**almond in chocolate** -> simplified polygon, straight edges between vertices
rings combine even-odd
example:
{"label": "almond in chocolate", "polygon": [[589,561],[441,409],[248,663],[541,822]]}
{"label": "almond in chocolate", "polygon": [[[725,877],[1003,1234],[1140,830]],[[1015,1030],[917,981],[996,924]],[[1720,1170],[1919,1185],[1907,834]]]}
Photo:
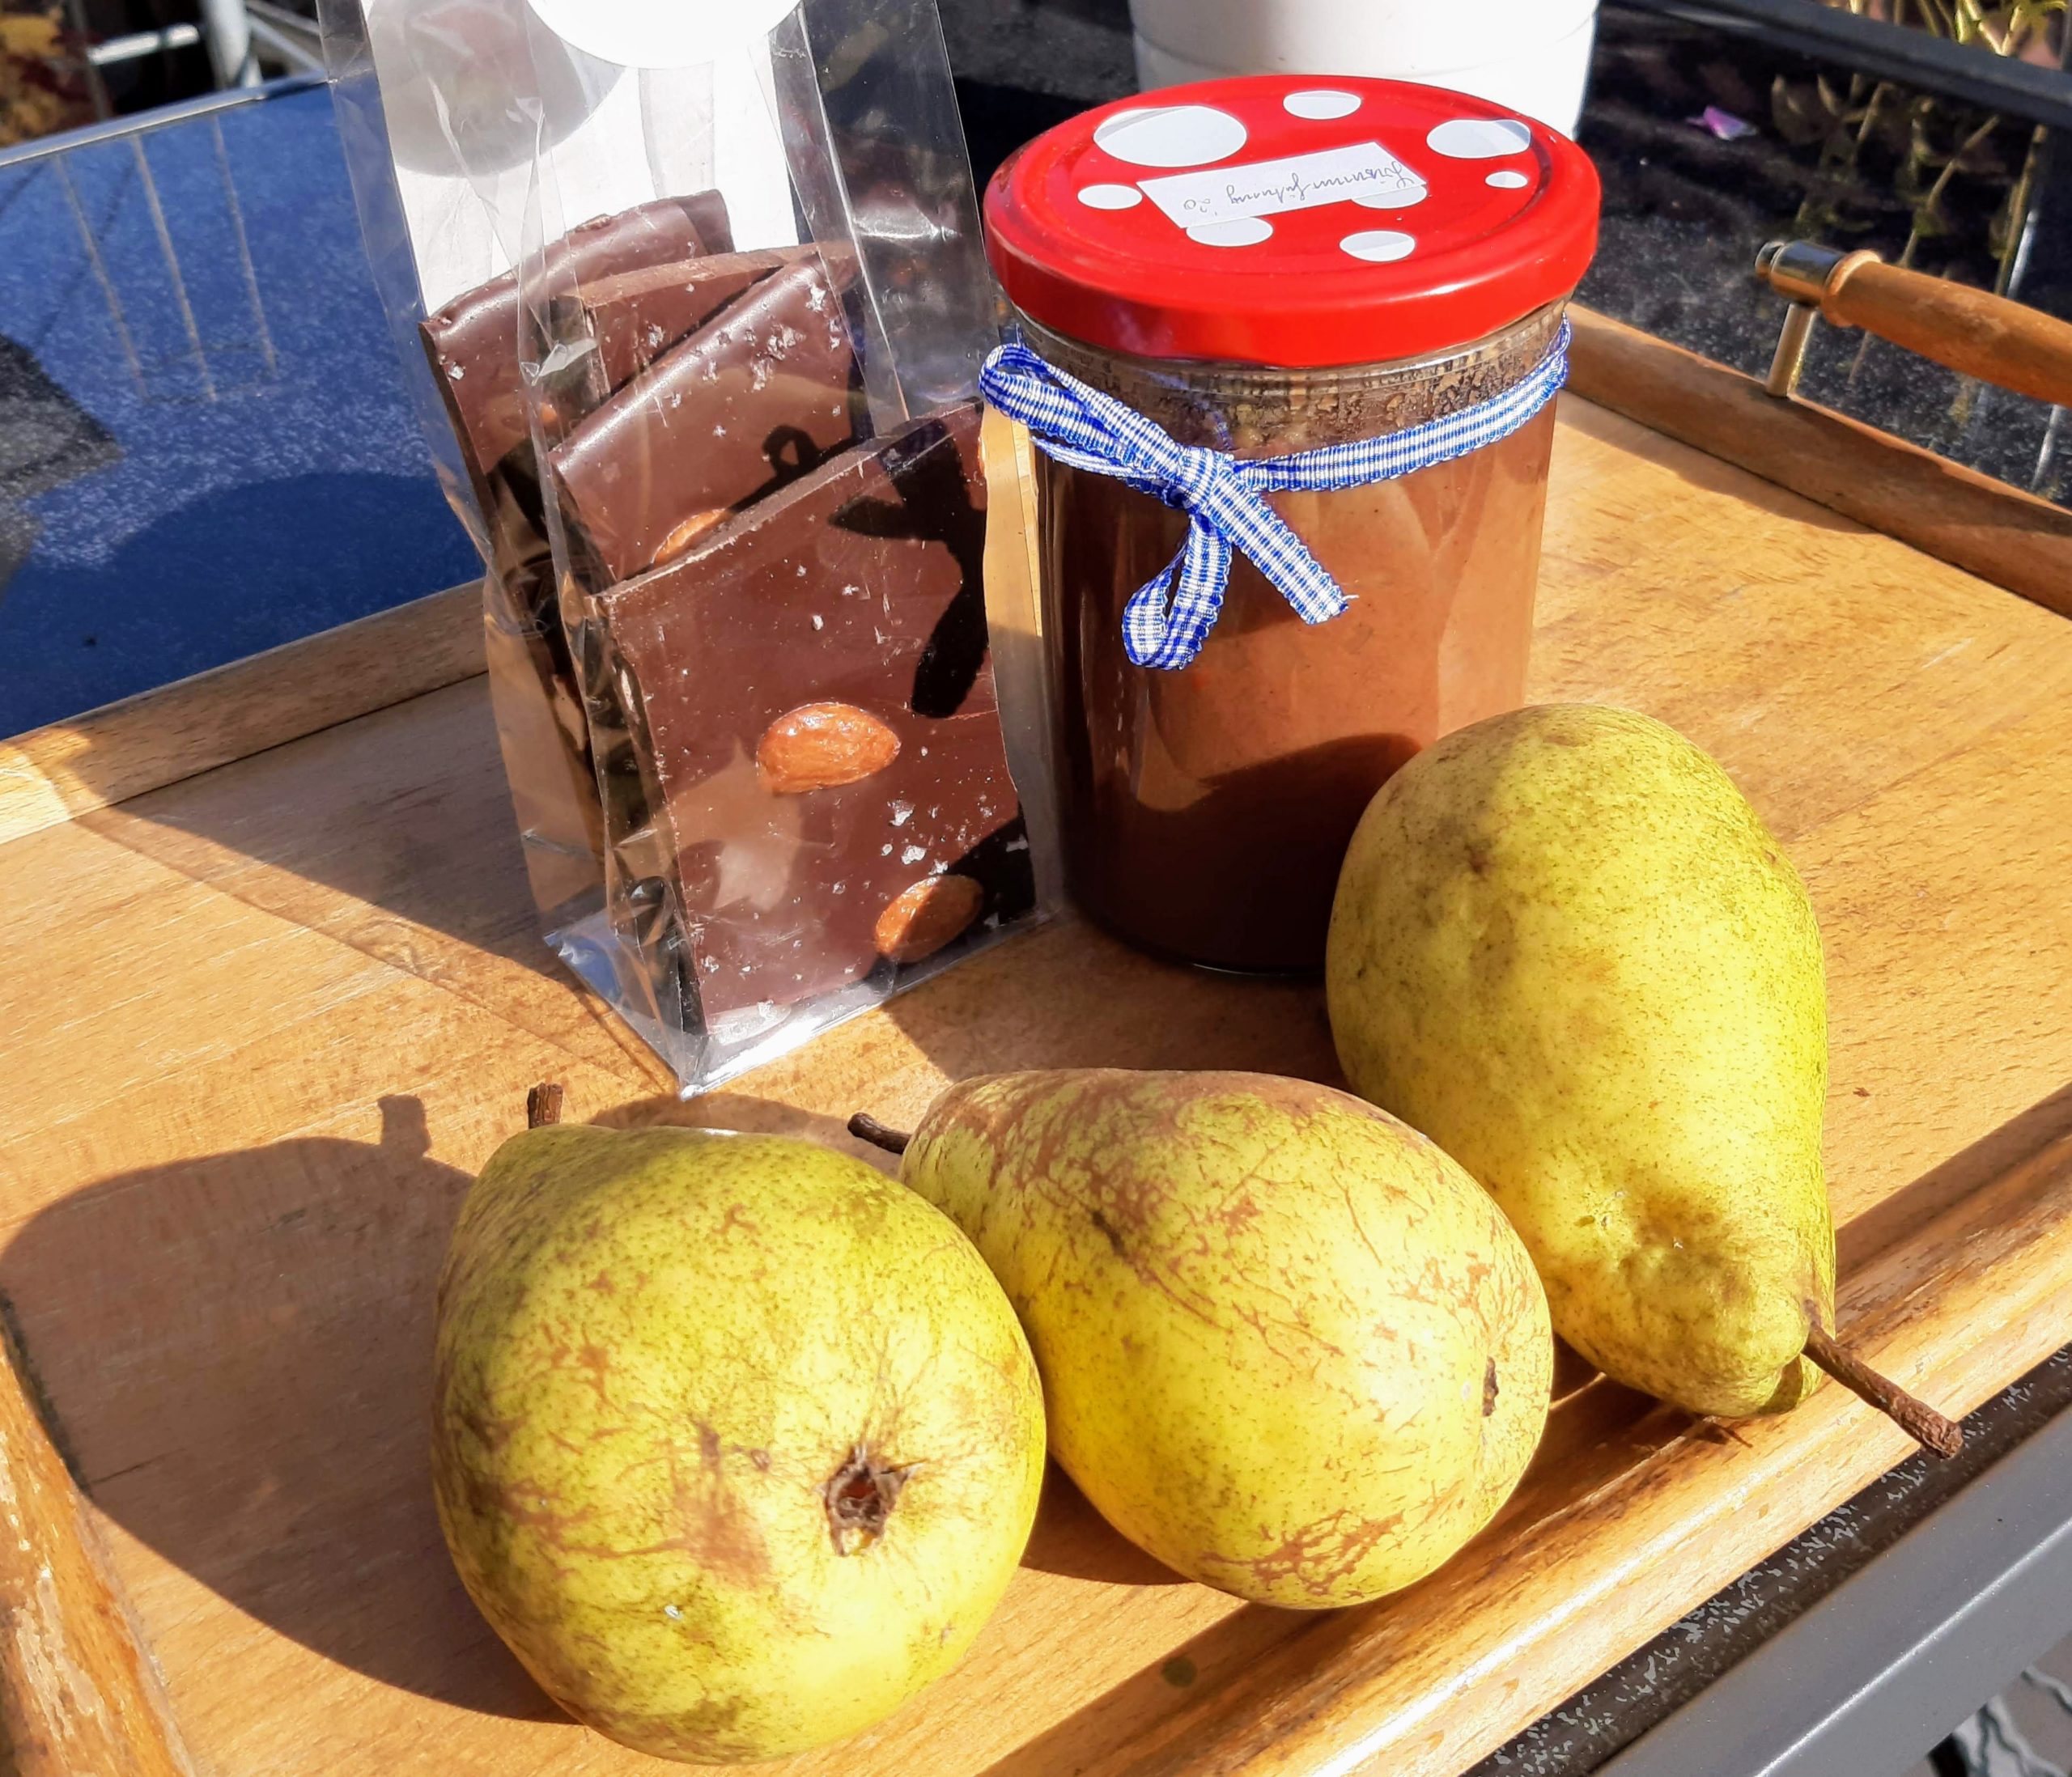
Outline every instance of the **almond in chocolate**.
{"label": "almond in chocolate", "polygon": [[881,954],[898,965],[922,961],[954,940],[981,914],[984,891],[972,876],[950,874],[923,878],[890,901],[875,923],[873,936]]}
{"label": "almond in chocolate", "polygon": [[795,795],[855,782],[884,769],[898,756],[898,736],[881,719],[853,705],[839,702],[820,702],[804,705],[778,718],[764,732],[756,753],[765,785],[776,794]]}
{"label": "almond in chocolate", "polygon": [[[670,832],[690,966],[707,1024],[761,1006],[787,1006],[938,950],[975,926],[1030,907],[1034,891],[1016,795],[1007,770],[987,648],[982,570],[984,518],[977,408],[965,404],[850,450],[745,512],[685,559],[607,592],[597,600],[631,693]],[[820,785],[775,787],[759,758],[773,732],[791,734],[805,708],[840,705],[846,764],[874,768]],[[928,888],[953,874],[971,887]]]}

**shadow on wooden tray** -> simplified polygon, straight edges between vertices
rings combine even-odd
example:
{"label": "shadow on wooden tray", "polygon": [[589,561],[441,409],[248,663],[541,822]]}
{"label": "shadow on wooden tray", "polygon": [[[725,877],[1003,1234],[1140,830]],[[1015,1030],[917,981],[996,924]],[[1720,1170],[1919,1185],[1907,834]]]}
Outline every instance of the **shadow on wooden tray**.
{"label": "shadow on wooden tray", "polygon": [[482,681],[477,680],[432,692],[406,705],[413,724],[409,745],[384,745],[370,738],[370,726],[397,719],[382,710],[74,818],[78,825],[174,872],[296,924],[332,934],[409,966],[442,935],[563,982],[569,980],[541,937]]}
{"label": "shadow on wooden tray", "polygon": [[[594,1026],[605,1045],[660,1084],[663,1069],[630,1030],[565,971],[540,934],[486,702],[473,683],[433,692],[414,703],[413,744],[403,749],[369,745],[359,729],[388,719],[383,712],[74,819],[77,827],[271,917],[353,947],[404,972],[492,1002],[505,1017],[559,1039],[575,1021]],[[1337,1080],[1317,981],[1208,976],[1141,955],[1069,917],[997,946],[887,1003],[886,1014],[946,1077],[1033,1066],[1246,1067]],[[997,1016],[1003,995],[1017,1003],[1015,1019]],[[1127,996],[1135,1015],[1112,1016],[1116,997]]]}
{"label": "shadow on wooden tray", "polygon": [[410,744],[386,746],[369,739],[369,727],[396,719],[382,710],[110,806],[74,816],[74,826],[272,918],[349,946],[397,969],[495,1007],[511,1021],[560,1038],[584,1026],[589,1054],[620,1057],[659,1084],[666,1072],[636,1036],[573,979],[547,944],[528,887],[525,863],[480,679],[431,692],[410,703]]}
{"label": "shadow on wooden tray", "polygon": [[[1280,1671],[1323,1669],[1371,1632],[1377,1619],[1420,1588],[1348,1611],[1313,1613],[1244,1605],[989,1766],[984,1777],[1051,1777],[1094,1763],[1136,1736],[1159,1737],[1159,1724],[1177,1712],[1257,1711],[1267,1701],[1250,1683],[1268,1658]],[[1518,1491],[1492,1525],[1455,1559],[1462,1564],[1504,1562],[1506,1542],[1519,1525],[1552,1518],[1679,1440],[1726,1435],[1607,1381],[1565,1346],[1557,1346],[1555,1406],[1547,1435]],[[1444,1571],[1423,1584],[1450,1584]]]}
{"label": "shadow on wooden tray", "polygon": [[[1698,447],[1679,448],[1672,444],[1659,452],[1659,465],[1694,489],[1729,491],[1739,502],[1764,512],[1781,515],[1812,529],[1848,535],[1860,534],[1865,525],[1777,482],[1752,477],[1730,462]],[[1637,427],[1647,427],[1647,420],[1630,418],[1615,403],[1605,401],[1600,389],[1580,400],[1564,399],[1560,409],[1561,425],[1603,443],[1631,449]]]}
{"label": "shadow on wooden tray", "polygon": [[[32,1217],[0,1253],[0,1279],[66,1457],[101,1512],[179,1572],[124,1563],[131,1595],[175,1669],[203,1650],[180,1648],[182,1634],[219,1634],[222,1619],[195,1610],[181,1574],[303,1646],[378,1681],[483,1712],[544,1720],[556,1715],[473,1611],[448,1563],[431,1505],[426,1438],[433,1284],[467,1175],[430,1159],[422,1105],[401,1096],[383,1101],[384,1137],[377,1144],[312,1136],[117,1175]],[[1206,1708],[1226,1686],[1235,1706],[1256,1663],[1353,1659],[1391,1606],[1310,1617],[1244,1605],[1048,1730],[996,1768],[996,1777],[1046,1777],[1172,1711]],[[1549,1433],[1517,1495],[1438,1585],[1507,1563],[1521,1531],[1554,1520],[1686,1444],[1738,1436],[1613,1386],[1565,1352]],[[2070,1087],[1888,1200],[1894,1228],[1869,1216],[1844,1234],[1855,1264],[1989,1177],[2010,1177],[2058,1153],[2072,1126]],[[1116,1537],[1064,1478],[1053,1472],[1026,1560],[1030,1567],[1094,1582],[1161,1588],[1183,1583]],[[677,1118],[828,1137],[834,1122],[739,1093],[669,1107]],[[309,1676],[261,1642],[244,1656],[287,1683]],[[654,1122],[666,1107],[636,1101],[601,1121]]]}
{"label": "shadow on wooden tray", "polygon": [[[433,1283],[468,1176],[430,1158],[422,1107],[414,1097],[385,1099],[379,1143],[312,1136],[116,1175],[32,1217],[0,1253],[0,1279],[66,1458],[100,1511],[178,1572],[122,1565],[154,1643],[178,1667],[183,1624],[216,1624],[185,1597],[185,1576],[295,1642],[367,1677],[486,1713],[543,1720],[557,1714],[478,1618],[452,1572],[431,1507],[427,1453]],[[1112,1533],[1066,1478],[1053,1470],[1025,1560],[1030,1567],[1091,1582],[1162,1588],[1186,1583]],[[1562,1493],[1624,1468],[1635,1452],[1607,1431],[1645,1408],[1567,1371],[1559,1446],[1572,1454],[1544,1475]],[[1284,1613],[1243,1609],[1140,1680],[1170,1697],[1310,1625]],[[727,1125],[826,1135],[816,1120],[741,1094],[674,1108]],[[651,1122],[663,1106],[635,1103],[605,1121]],[[307,1682],[308,1669],[282,1664],[278,1682]],[[244,1657],[278,1661],[262,1643]],[[1110,1720],[1103,1705],[1081,1728]]]}
{"label": "shadow on wooden tray", "polygon": [[[126,1533],[253,1617],[346,1667],[469,1708],[533,1720],[558,1714],[475,1614],[448,1561],[431,1503],[427,1449],[433,1282],[468,1175],[429,1159],[422,1106],[409,1097],[385,1100],[380,1144],[312,1137],[120,1175],[57,1202],[28,1221],[0,1254],[0,1278],[68,1462],[96,1504]],[[130,1573],[130,1588],[157,1644],[176,1648],[185,1612],[177,1593]]]}
{"label": "shadow on wooden tray", "polygon": [[[533,1720],[558,1716],[476,1614],[454,1575],[433,1512],[427,1454],[434,1283],[469,1176],[429,1158],[424,1111],[414,1097],[383,1100],[384,1139],[377,1144],[313,1136],[121,1174],[70,1196],[31,1218],[0,1253],[0,1280],[53,1432],[73,1472],[100,1510],[172,1566],[283,1635],[365,1676],[471,1710]],[[1052,1473],[1027,1560],[1074,1577],[1149,1586],[1183,1583],[1112,1533],[1062,1475]],[[127,1568],[125,1578],[154,1643],[180,1665],[180,1585]],[[712,1120],[757,1127],[756,1101],[721,1097]]]}

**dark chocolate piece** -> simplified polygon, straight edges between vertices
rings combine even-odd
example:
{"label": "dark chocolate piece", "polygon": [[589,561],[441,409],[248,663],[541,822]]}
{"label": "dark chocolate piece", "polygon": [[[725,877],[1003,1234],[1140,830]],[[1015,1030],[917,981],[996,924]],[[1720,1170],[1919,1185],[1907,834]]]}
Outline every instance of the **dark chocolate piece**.
{"label": "dark chocolate piece", "polygon": [[[518,366],[519,278],[514,269],[457,298],[421,324],[420,334],[456,436],[469,456],[478,486],[497,462],[528,435],[528,425]],[[689,258],[718,248],[698,227],[696,216],[710,210],[706,193],[692,198],[660,200],[580,224],[548,248],[543,258],[550,283],[558,288],[654,264]],[[716,210],[722,232],[726,234],[724,203]]]}
{"label": "dark chocolate piece", "polygon": [[588,316],[605,392],[614,392],[754,284],[814,251],[809,246],[736,253],[719,253],[620,273],[585,284],[576,294],[554,300],[554,332],[557,337],[577,337],[580,327],[578,314]]}
{"label": "dark chocolate piece", "polygon": [[681,553],[737,507],[813,469],[856,437],[864,412],[860,377],[840,296],[819,256],[804,257],[766,278],[588,416],[550,455],[563,509],[601,566],[605,583],[627,579]]}
{"label": "dark chocolate piece", "polygon": [[[635,698],[673,842],[690,965],[706,1024],[719,1036],[772,1008],[839,989],[880,965],[917,961],[981,924],[1025,910],[1032,898],[1028,857],[1003,746],[986,643],[983,573],[985,489],[979,458],[979,412],[966,404],[848,451],[741,514],[688,558],[604,594],[598,602]],[[975,884],[926,887],[948,875]]]}

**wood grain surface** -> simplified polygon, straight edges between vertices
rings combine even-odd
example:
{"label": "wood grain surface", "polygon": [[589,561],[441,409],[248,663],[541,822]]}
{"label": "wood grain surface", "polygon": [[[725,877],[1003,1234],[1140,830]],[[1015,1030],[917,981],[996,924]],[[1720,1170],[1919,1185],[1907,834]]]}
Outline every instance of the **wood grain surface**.
{"label": "wood grain surface", "polygon": [[[536,940],[482,681],[472,681],[0,845],[0,1026],[13,1114],[0,1162],[0,1276],[196,1769],[222,1777],[613,1777],[659,1768],[566,1721],[534,1690],[467,1605],[439,1545],[426,1474],[431,1283],[460,1194],[546,1077],[565,1083],[567,1118],[784,1130],[842,1144],[850,1111],[910,1121],[945,1080],[985,1068],[1072,1064],[1238,1067],[1334,1077],[1318,989],[1195,974],[1147,961],[1066,919],[1014,940],[706,1098],[679,1103],[659,1066],[550,965]],[[1750,794],[1808,878],[1828,947],[1833,1049],[1827,1156],[1844,1241],[1843,1330],[1904,1385],[1951,1410],[1972,1407],[2072,1334],[2072,624],[1829,511],[1570,397],[1556,448],[1533,691],[1650,710],[1711,749]],[[858,1742],[772,1767],[788,1777],[1452,1775],[1904,1455],[1904,1437],[1838,1388],[1786,1418],[1723,1431],[1581,1375],[1569,1380],[1534,1468],[1496,1526],[1437,1576],[1379,1606],[1322,1617],[1255,1608],[1177,1580],[1117,1540],[1055,1474],[1021,1573],[961,1671]]]}
{"label": "wood grain surface", "polygon": [[1586,309],[1572,306],[1571,387],[1590,399],[2059,613],[2072,615],[2072,512],[1807,401],[1773,397],[1753,378]]}
{"label": "wood grain surface", "polygon": [[478,584],[448,590],[23,735],[0,739],[0,842],[139,794],[481,673],[483,669],[482,600]]}
{"label": "wood grain surface", "polygon": [[1961,372],[2049,403],[2072,403],[2072,323],[1984,290],[1853,253],[1831,275],[1819,307],[1824,318],[1837,325],[1859,327]]}
{"label": "wood grain surface", "polygon": [[15,1777],[193,1777],[165,1707],[158,1675],[108,1568],[102,1546],[27,1382],[32,1372],[8,1329],[0,1329],[0,1505],[13,1554],[0,1565],[0,1766]]}

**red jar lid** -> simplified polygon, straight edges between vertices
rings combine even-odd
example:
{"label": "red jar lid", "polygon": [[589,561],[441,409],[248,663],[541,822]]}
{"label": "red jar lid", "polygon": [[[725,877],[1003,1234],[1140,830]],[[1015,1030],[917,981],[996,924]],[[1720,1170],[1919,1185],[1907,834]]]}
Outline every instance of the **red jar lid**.
{"label": "red jar lid", "polygon": [[1011,300],[1051,331],[1127,354],[1306,367],[1386,361],[1450,348],[1488,334],[1573,290],[1594,250],[1600,187],[1589,158],[1564,135],[1482,100],[1433,87],[1363,78],[1267,75],[1225,78],[1174,87],[1089,111],[1042,134],[1002,165],[985,201],[989,257]]}

